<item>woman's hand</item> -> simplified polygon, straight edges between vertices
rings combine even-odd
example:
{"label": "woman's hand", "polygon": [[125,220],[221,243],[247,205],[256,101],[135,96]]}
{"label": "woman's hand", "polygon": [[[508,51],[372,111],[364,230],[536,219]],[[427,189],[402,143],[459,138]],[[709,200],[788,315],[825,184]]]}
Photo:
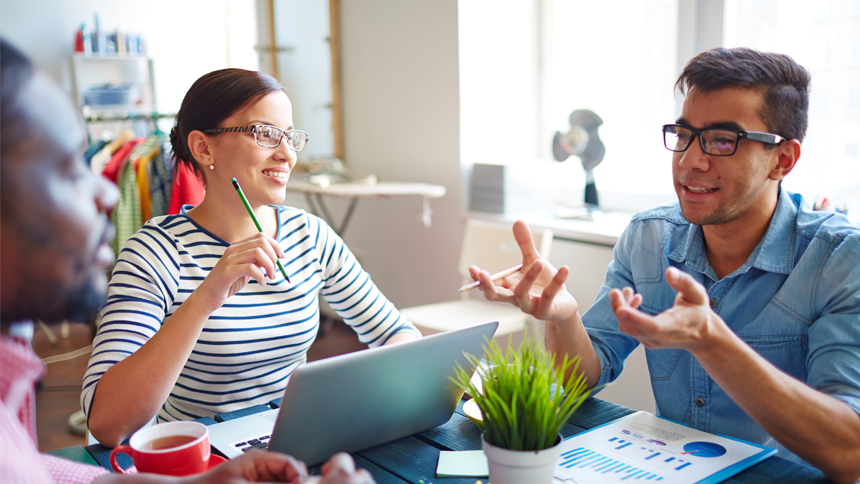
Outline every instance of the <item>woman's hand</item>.
{"label": "woman's hand", "polygon": [[274,280],[276,278],[277,260],[286,256],[275,239],[263,233],[258,233],[227,248],[220,259],[194,293],[198,297],[203,298],[204,304],[213,311],[221,307],[226,299],[240,291],[252,278],[262,285],[266,285],[266,279]]}
{"label": "woman's hand", "polygon": [[522,268],[519,272],[495,282],[490,279],[490,274],[475,266],[469,268],[471,278],[482,283],[478,287],[488,300],[508,302],[520,308],[523,312],[541,320],[563,322],[576,316],[578,308],[577,302],[567,290],[564,283],[569,275],[569,269],[565,266],[557,270],[537,252],[532,235],[527,225],[521,221],[517,221],[512,228],[523,257]]}

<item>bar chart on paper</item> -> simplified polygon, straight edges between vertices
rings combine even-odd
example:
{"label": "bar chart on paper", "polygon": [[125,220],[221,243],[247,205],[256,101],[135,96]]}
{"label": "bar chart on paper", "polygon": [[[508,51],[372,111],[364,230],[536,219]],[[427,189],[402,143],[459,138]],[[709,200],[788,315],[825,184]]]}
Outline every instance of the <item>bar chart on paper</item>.
{"label": "bar chart on paper", "polygon": [[663,481],[665,477],[675,471],[680,471],[692,465],[690,461],[642,446],[638,446],[632,442],[614,437],[607,440],[610,449],[623,452],[603,452],[585,447],[578,447],[562,453],[558,466],[564,469],[574,469],[579,470],[579,475],[592,474],[604,482],[625,481],[650,481],[654,482]]}
{"label": "bar chart on paper", "polygon": [[694,483],[717,482],[773,454],[775,450],[694,430],[644,412],[640,412],[570,438],[562,442],[562,451],[556,467],[554,482],[558,484],[594,484],[610,482]]}

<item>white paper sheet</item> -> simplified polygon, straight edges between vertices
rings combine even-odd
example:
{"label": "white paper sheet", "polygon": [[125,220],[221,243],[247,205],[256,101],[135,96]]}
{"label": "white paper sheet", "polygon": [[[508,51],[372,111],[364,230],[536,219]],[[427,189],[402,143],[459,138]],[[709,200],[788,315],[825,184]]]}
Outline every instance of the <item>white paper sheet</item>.
{"label": "white paper sheet", "polygon": [[669,484],[716,483],[776,453],[775,449],[707,433],[689,428],[646,412],[638,412],[567,439],[562,443],[562,451],[555,473],[554,484],[600,484],[610,482],[643,482]]}

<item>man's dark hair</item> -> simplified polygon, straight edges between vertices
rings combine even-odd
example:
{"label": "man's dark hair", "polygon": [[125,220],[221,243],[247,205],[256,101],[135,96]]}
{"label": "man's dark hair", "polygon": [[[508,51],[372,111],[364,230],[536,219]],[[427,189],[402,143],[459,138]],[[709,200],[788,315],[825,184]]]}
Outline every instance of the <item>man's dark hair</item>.
{"label": "man's dark hair", "polygon": [[19,50],[4,39],[0,38],[0,129],[0,155],[14,146],[13,130],[19,124],[15,122],[20,114],[20,107],[17,101],[19,93],[33,75],[34,71],[31,61]]}
{"label": "man's dark hair", "polygon": [[766,53],[747,48],[716,48],[697,55],[686,65],[674,86],[684,95],[694,88],[704,94],[726,88],[747,88],[761,91],[764,98],[764,105],[759,114],[770,131],[787,139],[803,140],[808,124],[808,114],[810,73],[790,57],[784,54]]}
{"label": "man's dark hair", "polygon": [[34,68],[30,60],[19,50],[4,39],[0,37],[0,209],[4,210],[12,204],[3,203],[10,194],[10,181],[6,175],[6,165],[5,158],[20,142],[23,137],[26,127],[25,116],[19,101],[19,95],[24,86],[30,81],[34,74]]}

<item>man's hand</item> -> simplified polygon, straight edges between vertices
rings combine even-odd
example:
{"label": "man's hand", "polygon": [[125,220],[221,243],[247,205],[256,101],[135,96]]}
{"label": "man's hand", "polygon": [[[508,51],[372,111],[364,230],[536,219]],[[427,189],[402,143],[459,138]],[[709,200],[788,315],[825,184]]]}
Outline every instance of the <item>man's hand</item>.
{"label": "man's hand", "polygon": [[678,348],[690,351],[711,379],[748,415],[778,442],[823,472],[835,482],[854,483],[860,475],[860,418],[855,410],[842,401],[807,385],[784,372],[746,344],[709,306],[707,291],[689,275],[675,268],[666,270],[666,280],[677,293],[673,307],[653,317],[638,311],[643,299],[630,288],[610,291],[611,306],[618,320],[620,330],[652,349]]}
{"label": "man's hand", "polygon": [[252,451],[232,460],[226,462],[203,474],[191,478],[189,484],[245,484],[255,482],[283,482],[296,484],[306,482],[308,478],[307,468],[304,463],[288,455],[274,452]]}
{"label": "man's hand", "polygon": [[[274,452],[252,451],[237,458],[226,462],[202,474],[185,477],[177,477],[146,473],[126,475],[120,474],[108,474],[97,479],[93,484],[246,484],[256,482],[282,482],[296,484],[308,482],[308,473],[305,464],[288,455]],[[341,481],[331,481],[339,484]]]}
{"label": "man's hand", "polygon": [[345,453],[339,453],[332,456],[322,467],[322,479],[319,480],[319,484],[375,484],[375,481],[368,471],[361,469],[356,470],[354,462],[351,456]]}
{"label": "man's hand", "polygon": [[647,315],[638,310],[642,302],[642,296],[634,293],[628,286],[622,290],[614,289],[610,292],[610,303],[619,323],[619,330],[636,339],[649,349],[673,348],[687,349],[692,352],[698,345],[706,340],[714,324],[726,324],[710,309],[707,293],[702,285],[697,282],[689,275],[671,266],[665,273],[666,279],[670,286],[677,291],[674,306],[656,316]]}
{"label": "man's hand", "polygon": [[247,484],[257,482],[281,482],[295,484],[305,483],[328,484],[376,484],[372,476],[364,469],[356,470],[353,459],[348,454],[342,453],[335,454],[322,466],[322,477],[309,477],[305,464],[291,456],[275,452],[252,451],[235,459],[226,462],[203,474],[182,478],[147,473],[130,475],[108,474],[97,479],[93,484]]}
{"label": "man's hand", "polygon": [[557,270],[539,255],[535,247],[532,235],[527,225],[521,221],[517,221],[513,227],[514,235],[522,254],[523,259],[522,268],[519,272],[495,282],[490,279],[490,274],[474,265],[468,269],[473,280],[482,282],[478,287],[488,300],[508,302],[518,307],[524,312],[539,320],[558,321],[566,321],[576,316],[578,308],[577,302],[567,290],[564,283],[569,275],[569,269],[565,266]]}
{"label": "man's hand", "polygon": [[331,457],[322,467],[322,477],[309,477],[304,463],[284,454],[269,452],[255,451],[246,454],[223,464],[193,480],[192,484],[245,484],[255,482],[272,482],[334,484],[375,484],[374,478],[364,469],[356,470],[353,459],[349,454],[339,453]]}

